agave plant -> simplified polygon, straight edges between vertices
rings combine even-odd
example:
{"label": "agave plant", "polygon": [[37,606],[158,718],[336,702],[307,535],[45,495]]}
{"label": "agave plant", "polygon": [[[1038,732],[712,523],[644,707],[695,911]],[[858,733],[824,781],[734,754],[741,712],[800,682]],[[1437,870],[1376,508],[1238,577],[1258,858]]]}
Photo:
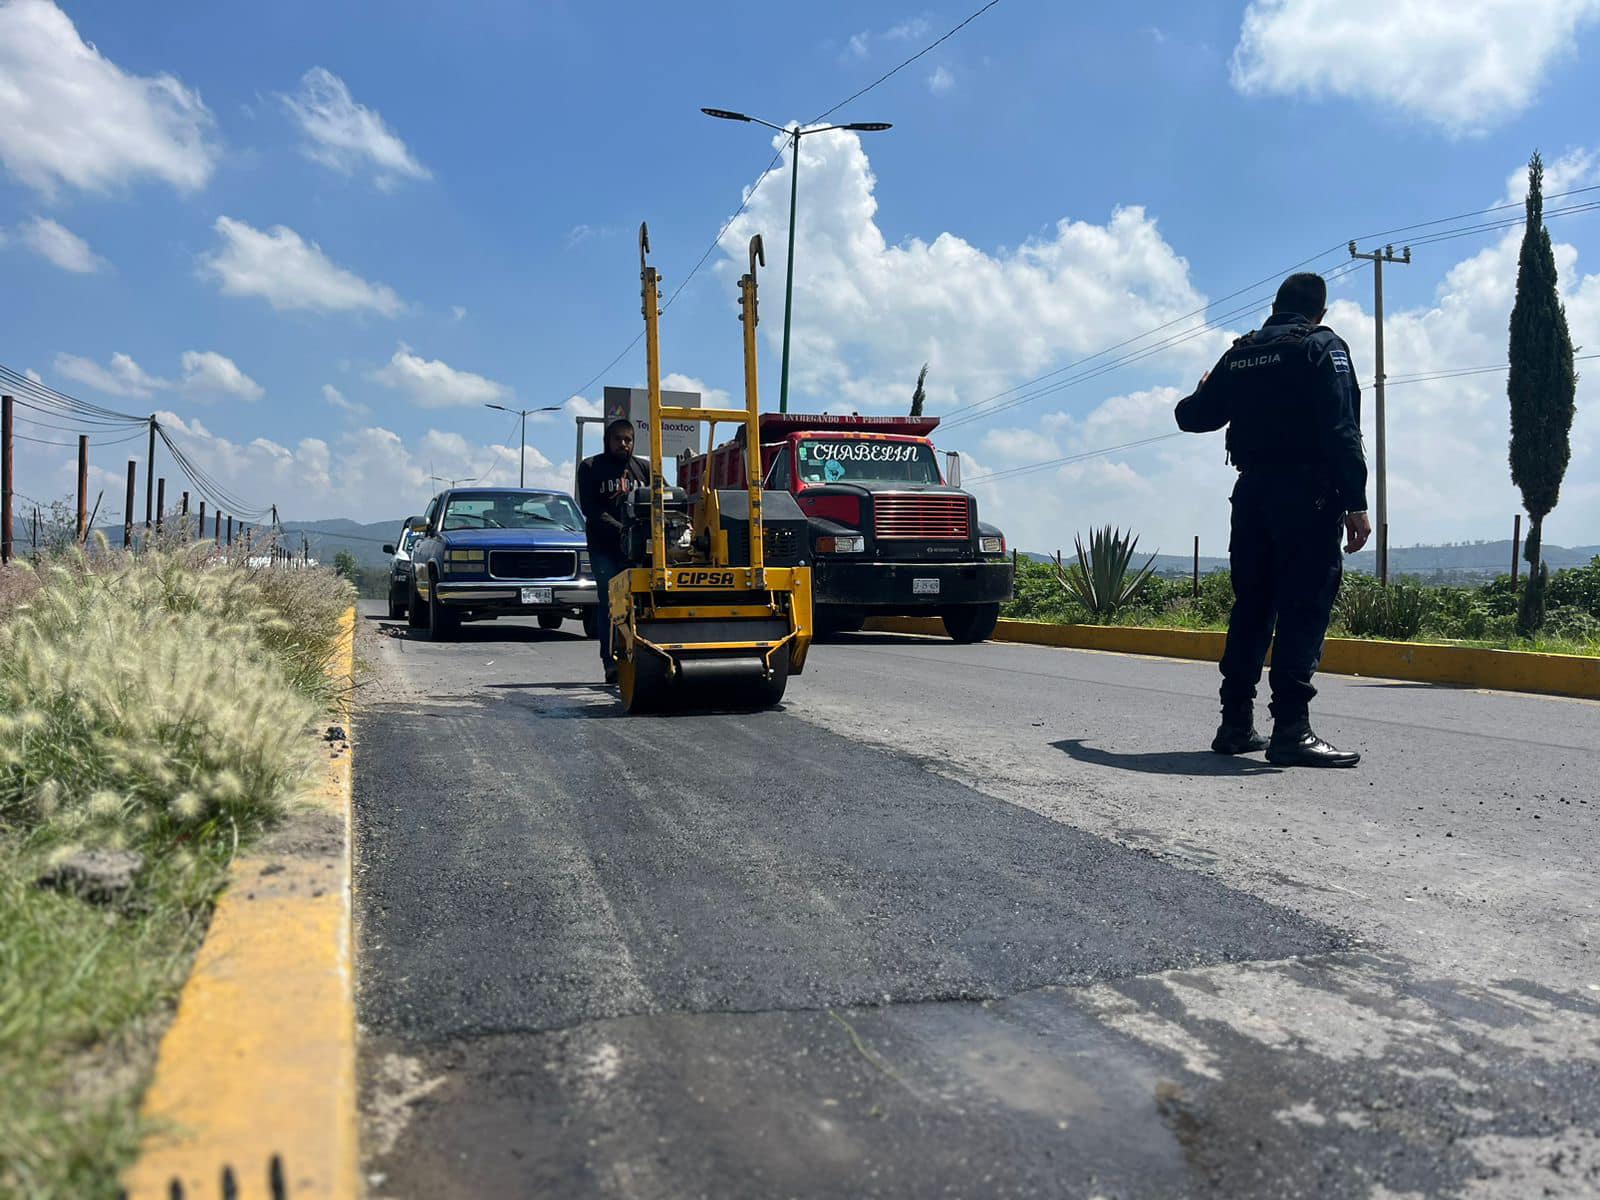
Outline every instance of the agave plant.
{"label": "agave plant", "polygon": [[1137,534],[1108,526],[1091,531],[1088,550],[1080,537],[1075,535],[1076,563],[1063,564],[1059,551],[1055,557],[1055,575],[1060,586],[1074,599],[1099,619],[1110,619],[1133,599],[1152,572],[1156,555],[1152,554],[1142,567],[1130,573],[1138,542]]}

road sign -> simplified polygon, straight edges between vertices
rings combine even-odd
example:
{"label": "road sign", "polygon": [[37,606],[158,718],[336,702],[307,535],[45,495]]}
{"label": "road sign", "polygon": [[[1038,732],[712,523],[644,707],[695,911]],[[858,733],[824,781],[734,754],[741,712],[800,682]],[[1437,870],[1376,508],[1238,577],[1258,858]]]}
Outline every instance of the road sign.
{"label": "road sign", "polygon": [[[646,389],[611,387],[604,388],[604,409],[607,422],[623,416],[635,424],[635,454],[646,459],[650,454],[648,393]],[[664,462],[675,460],[684,451],[701,452],[699,422],[664,421],[662,456]],[[662,390],[661,403],[666,407],[700,408],[701,393]]]}

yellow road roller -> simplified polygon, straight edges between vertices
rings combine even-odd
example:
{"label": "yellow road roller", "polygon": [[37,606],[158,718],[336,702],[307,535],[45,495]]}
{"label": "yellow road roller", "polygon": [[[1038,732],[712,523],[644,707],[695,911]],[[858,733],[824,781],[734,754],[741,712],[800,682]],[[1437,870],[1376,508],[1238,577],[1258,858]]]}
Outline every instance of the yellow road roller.
{"label": "yellow road roller", "polygon": [[[624,511],[623,550],[630,566],[611,581],[612,648],[623,707],[631,714],[689,709],[748,710],[769,707],[781,701],[789,676],[802,672],[812,635],[810,547],[806,518],[790,494],[761,488],[757,362],[757,264],[765,265],[760,235],[750,239],[748,272],[739,281],[745,392],[745,409],[665,407],[661,400],[658,326],[660,276],[648,261],[648,229],[640,225],[639,244],[647,364],[650,489],[635,489]],[[691,493],[663,480],[662,422],[736,423],[745,430],[746,488],[718,490],[706,485]]]}

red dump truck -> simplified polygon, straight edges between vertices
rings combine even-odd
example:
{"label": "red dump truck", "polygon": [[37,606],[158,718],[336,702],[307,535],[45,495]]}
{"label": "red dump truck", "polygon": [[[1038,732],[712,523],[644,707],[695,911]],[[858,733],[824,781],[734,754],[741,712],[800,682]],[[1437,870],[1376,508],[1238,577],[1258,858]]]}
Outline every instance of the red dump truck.
{"label": "red dump truck", "polygon": [[[822,632],[858,630],[868,617],[891,615],[939,616],[953,641],[981,642],[993,632],[1001,604],[1012,597],[1013,568],[1001,530],[979,521],[976,499],[958,487],[946,485],[930,435],[939,422],[937,417],[875,417],[767,413],[760,418],[760,461],[766,489],[791,492],[808,521],[817,628]],[[688,490],[745,487],[745,435],[742,426],[735,438],[703,455],[686,454],[678,460],[678,485]]]}

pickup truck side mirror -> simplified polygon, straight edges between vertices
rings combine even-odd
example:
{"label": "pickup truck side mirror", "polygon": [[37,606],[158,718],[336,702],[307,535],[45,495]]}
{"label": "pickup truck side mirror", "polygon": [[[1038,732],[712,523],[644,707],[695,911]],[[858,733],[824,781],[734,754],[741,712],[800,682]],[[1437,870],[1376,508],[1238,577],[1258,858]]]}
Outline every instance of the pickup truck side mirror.
{"label": "pickup truck side mirror", "polygon": [[393,555],[396,551],[394,544],[383,544],[381,549],[384,554]]}

